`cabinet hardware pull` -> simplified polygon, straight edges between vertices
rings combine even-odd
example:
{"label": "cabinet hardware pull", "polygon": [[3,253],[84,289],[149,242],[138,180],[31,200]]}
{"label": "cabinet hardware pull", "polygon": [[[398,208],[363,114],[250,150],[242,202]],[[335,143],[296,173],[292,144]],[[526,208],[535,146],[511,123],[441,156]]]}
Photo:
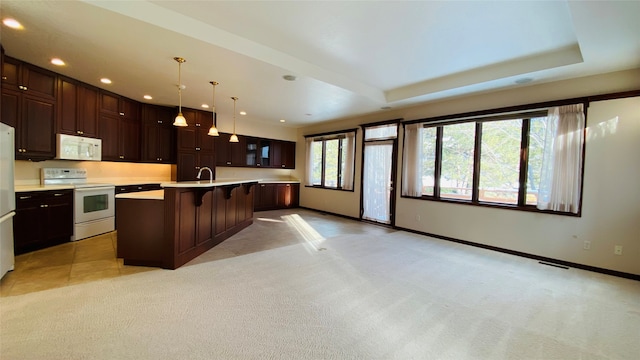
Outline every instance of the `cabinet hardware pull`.
{"label": "cabinet hardware pull", "polygon": [[162,120],[158,120],[157,123],[162,124],[163,123]]}
{"label": "cabinet hardware pull", "polygon": [[196,151],[200,151],[201,150],[200,147],[196,147],[195,149]]}
{"label": "cabinet hardware pull", "polygon": [[54,196],[62,196],[65,194],[59,193],[55,193]]}
{"label": "cabinet hardware pull", "polygon": [[285,164],[282,164],[283,169],[285,166]]}
{"label": "cabinet hardware pull", "polygon": [[200,169],[200,167],[198,166],[196,166],[195,169]]}
{"label": "cabinet hardware pull", "polygon": [[226,164],[229,165],[232,163],[229,161],[227,161]]}
{"label": "cabinet hardware pull", "polygon": [[121,116],[125,116],[125,113],[124,112],[120,112],[119,115]]}
{"label": "cabinet hardware pull", "polygon": [[49,206],[46,204],[41,204],[40,207],[42,208],[46,208]]}
{"label": "cabinet hardware pull", "polygon": [[124,156],[122,155],[119,156],[120,159],[124,159]]}
{"label": "cabinet hardware pull", "polygon": [[82,131],[80,131],[80,134],[84,134],[84,132]]}
{"label": "cabinet hardware pull", "polygon": [[7,80],[7,77],[6,76],[2,76],[2,80]]}
{"label": "cabinet hardware pull", "polygon": [[198,123],[195,124],[196,127],[200,127],[201,125]]}
{"label": "cabinet hardware pull", "polygon": [[33,196],[20,196],[19,199],[22,200],[31,198]]}

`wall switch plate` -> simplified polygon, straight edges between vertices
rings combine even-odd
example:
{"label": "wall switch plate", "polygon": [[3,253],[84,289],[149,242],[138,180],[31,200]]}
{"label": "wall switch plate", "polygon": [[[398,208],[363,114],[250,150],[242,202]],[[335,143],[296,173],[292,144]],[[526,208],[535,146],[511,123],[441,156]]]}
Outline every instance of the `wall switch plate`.
{"label": "wall switch plate", "polygon": [[421,216],[420,215],[416,215],[415,217],[416,221],[421,221]]}
{"label": "wall switch plate", "polygon": [[622,253],[623,247],[620,245],[616,245],[614,248],[614,254],[617,255],[622,255]]}
{"label": "wall switch plate", "polygon": [[587,240],[586,239],[583,243],[583,249],[586,250],[590,250],[591,248],[591,242]]}

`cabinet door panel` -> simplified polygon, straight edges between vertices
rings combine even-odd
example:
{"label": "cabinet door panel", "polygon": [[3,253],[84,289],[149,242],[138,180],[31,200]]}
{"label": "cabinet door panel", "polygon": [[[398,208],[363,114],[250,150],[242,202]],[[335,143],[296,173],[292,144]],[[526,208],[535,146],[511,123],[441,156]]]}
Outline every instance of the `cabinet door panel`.
{"label": "cabinet door panel", "polygon": [[94,137],[98,137],[98,100],[99,98],[97,89],[90,88],[80,85],[78,88],[78,126],[82,132],[82,136]]}
{"label": "cabinet door panel", "polygon": [[119,115],[119,99],[117,96],[104,92],[100,92],[100,112],[113,115]]}
{"label": "cabinet door panel", "polygon": [[282,155],[282,146],[283,142],[282,141],[274,140],[273,142],[272,140],[271,163],[271,167],[276,168],[285,167],[283,166]]}
{"label": "cabinet door panel", "polygon": [[69,237],[73,235],[73,196],[71,194],[64,196],[56,197],[52,200],[48,201],[47,213],[48,215],[47,237],[52,238],[65,237]]}
{"label": "cabinet door panel", "polygon": [[122,119],[120,121],[121,156],[120,160],[131,161],[136,161],[140,160],[140,124],[138,120]]}
{"label": "cabinet door panel", "polygon": [[215,208],[215,223],[214,232],[216,236],[222,234],[226,229],[226,200],[224,196],[224,191],[221,187],[217,187],[213,189],[213,193],[215,200],[214,204]]}
{"label": "cabinet door panel", "polygon": [[293,142],[286,141],[281,143],[281,163],[282,161],[281,167],[291,169],[295,169],[295,160],[296,144],[297,143]]}
{"label": "cabinet door panel", "polygon": [[120,98],[119,109],[119,115],[125,117],[123,118],[139,121],[140,117],[140,111],[139,104],[132,100],[124,98]]}
{"label": "cabinet door panel", "polygon": [[175,131],[173,127],[164,125],[157,126],[158,134],[158,145],[157,143],[158,150],[157,152],[159,156],[161,162],[166,163],[174,163],[175,161],[176,144],[175,143]]}
{"label": "cabinet door panel", "polygon": [[215,142],[215,146],[216,166],[228,166],[232,163],[231,159],[231,155],[229,151],[230,147],[229,138],[230,140],[230,134],[224,133],[220,133],[218,138],[217,136],[214,141]]}
{"label": "cabinet door panel", "polygon": [[[3,89],[2,93],[1,112],[1,122],[6,124],[15,128],[17,125],[20,114],[19,115],[19,110],[20,94],[12,91],[8,91]],[[16,140],[16,147],[18,146],[18,142]]]}
{"label": "cabinet door panel", "polygon": [[159,140],[159,133],[158,128],[156,124],[150,123],[143,124],[143,128],[142,135],[143,133],[142,148],[142,161],[149,162],[158,162],[160,158],[158,146]]}
{"label": "cabinet door panel", "polygon": [[177,164],[177,181],[191,181],[196,180],[197,171],[196,166],[197,157],[195,152],[184,152],[178,153]]}
{"label": "cabinet door panel", "polygon": [[35,222],[43,218],[44,209],[40,207],[40,201],[35,201],[21,202],[17,202],[16,207],[16,215],[13,220],[14,230],[14,249],[16,255],[34,250],[43,237],[43,226],[34,226]]}
{"label": "cabinet door panel", "polygon": [[18,88],[18,78],[19,74],[18,72],[19,66],[19,62],[16,60],[5,56],[2,71],[2,83],[3,87],[6,87],[10,89],[17,90]]}
{"label": "cabinet door panel", "polygon": [[77,101],[77,86],[75,83],[62,79],[59,81],[58,104],[59,107],[58,112],[58,132],[73,135],[78,135],[79,127],[78,129],[77,122],[78,117],[77,110],[78,106]]}
{"label": "cabinet door panel", "polygon": [[[204,166],[209,167],[214,175],[214,179],[215,177],[215,156],[212,154],[205,154],[202,153],[198,154],[198,162],[195,166],[199,168],[206,167]],[[201,180],[207,180],[211,177],[209,177],[209,172],[207,171],[203,171],[201,175]]]}
{"label": "cabinet door panel", "polygon": [[22,85],[27,87],[27,92],[35,95],[54,100],[56,95],[56,75],[45,70],[36,68],[25,64],[23,66],[22,81]]}
{"label": "cabinet door panel", "polygon": [[198,225],[196,241],[196,245],[203,243],[212,239],[214,235],[213,232],[213,213],[212,213],[214,204],[212,191],[204,193],[201,206],[197,207],[197,214],[198,220],[196,223]]}
{"label": "cabinet door panel", "polygon": [[55,121],[55,107],[53,103],[35,98],[24,96],[22,104],[22,120],[20,124],[20,129],[22,141],[22,147],[26,149],[26,156],[39,156],[53,158],[55,155],[54,127]]}
{"label": "cabinet door panel", "polygon": [[196,244],[196,234],[195,230],[196,218],[196,207],[193,206],[195,197],[193,191],[187,191],[183,192],[178,192],[180,208],[179,212],[176,216],[180,217],[179,223],[191,224],[188,226],[183,226],[179,227],[179,237],[177,247],[178,245],[177,253],[181,254],[194,248]]}
{"label": "cabinet door panel", "polygon": [[98,134],[102,141],[102,160],[119,160],[119,124],[120,120],[118,117],[109,115],[100,115]]}
{"label": "cabinet door panel", "polygon": [[236,200],[237,192],[239,188],[234,188],[231,192],[231,198],[226,200],[226,228],[228,229],[236,225],[237,221],[237,216],[236,209],[237,205]]}
{"label": "cabinet door panel", "polygon": [[178,152],[189,152],[196,151],[196,139],[197,133],[195,127],[187,127],[185,128],[178,128],[177,131]]}

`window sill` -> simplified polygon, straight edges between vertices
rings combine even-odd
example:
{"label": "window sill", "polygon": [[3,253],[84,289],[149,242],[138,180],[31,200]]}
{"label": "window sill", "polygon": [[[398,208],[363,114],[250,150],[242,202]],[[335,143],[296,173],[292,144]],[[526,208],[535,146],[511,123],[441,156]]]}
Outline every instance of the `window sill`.
{"label": "window sill", "polygon": [[328,190],[340,191],[347,192],[354,192],[354,190],[348,190],[340,188],[336,188],[328,187],[313,185],[305,185],[306,188],[312,188]]}

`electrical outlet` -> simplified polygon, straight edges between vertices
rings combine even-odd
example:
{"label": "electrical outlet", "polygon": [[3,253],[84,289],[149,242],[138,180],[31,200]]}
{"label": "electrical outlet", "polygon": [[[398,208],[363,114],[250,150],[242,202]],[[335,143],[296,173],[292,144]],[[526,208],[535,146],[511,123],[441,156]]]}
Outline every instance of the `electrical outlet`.
{"label": "electrical outlet", "polygon": [[614,248],[614,254],[617,255],[622,255],[623,247],[620,245],[616,245]]}
{"label": "electrical outlet", "polygon": [[586,239],[583,243],[583,249],[586,250],[590,250],[591,248],[591,242],[587,240]]}

